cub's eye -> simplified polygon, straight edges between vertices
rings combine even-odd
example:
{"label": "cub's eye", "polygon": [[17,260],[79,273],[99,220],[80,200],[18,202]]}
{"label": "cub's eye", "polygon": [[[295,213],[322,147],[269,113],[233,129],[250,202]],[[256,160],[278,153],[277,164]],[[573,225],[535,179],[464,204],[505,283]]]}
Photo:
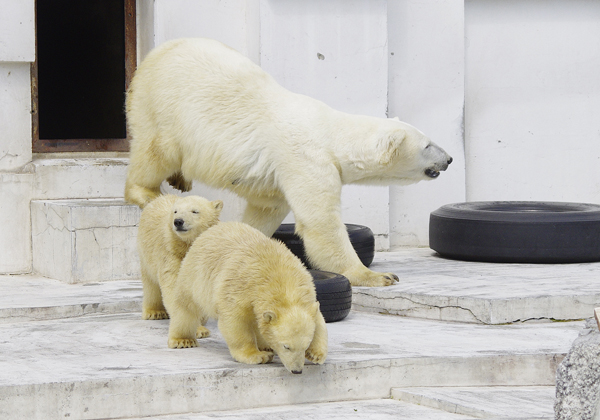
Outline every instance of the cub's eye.
{"label": "cub's eye", "polygon": [[176,211],[175,209],[174,214],[177,214],[177,210]]}
{"label": "cub's eye", "polygon": [[283,345],[283,348],[286,350],[290,350],[290,347],[287,345]]}
{"label": "cub's eye", "polygon": [[192,213],[195,214],[199,214],[199,211],[197,210],[193,210]]}

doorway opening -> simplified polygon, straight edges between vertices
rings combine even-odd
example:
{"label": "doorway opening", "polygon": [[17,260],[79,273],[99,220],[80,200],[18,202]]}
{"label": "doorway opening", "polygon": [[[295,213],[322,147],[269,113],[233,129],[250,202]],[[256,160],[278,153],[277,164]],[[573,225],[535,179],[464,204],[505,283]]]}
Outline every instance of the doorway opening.
{"label": "doorway opening", "polygon": [[36,61],[32,66],[33,152],[107,151],[127,151],[128,147],[124,108],[125,93],[136,65],[135,24],[135,0],[36,0]]}

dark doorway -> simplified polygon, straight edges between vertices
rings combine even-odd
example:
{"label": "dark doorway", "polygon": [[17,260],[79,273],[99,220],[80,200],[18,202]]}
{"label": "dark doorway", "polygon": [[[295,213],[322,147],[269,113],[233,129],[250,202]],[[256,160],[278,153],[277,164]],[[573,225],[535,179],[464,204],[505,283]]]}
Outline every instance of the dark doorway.
{"label": "dark doorway", "polygon": [[127,136],[124,109],[125,92],[135,65],[135,0],[36,0],[37,59],[33,69],[34,152],[127,150]]}

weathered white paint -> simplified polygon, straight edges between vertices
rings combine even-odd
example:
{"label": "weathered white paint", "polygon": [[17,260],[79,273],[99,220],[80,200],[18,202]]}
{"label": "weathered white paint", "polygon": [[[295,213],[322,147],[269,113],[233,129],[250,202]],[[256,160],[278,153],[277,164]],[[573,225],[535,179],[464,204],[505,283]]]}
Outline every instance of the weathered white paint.
{"label": "weathered white paint", "polygon": [[31,62],[35,61],[35,31],[34,0],[0,0],[0,62]]}
{"label": "weathered white paint", "polygon": [[465,200],[465,168],[463,138],[464,74],[464,14],[463,1],[441,2],[437,0],[399,0],[388,2],[389,60],[389,114],[416,126],[450,154],[454,160],[450,167],[435,180],[402,187],[394,186],[390,188],[390,241],[392,246],[422,246],[428,244],[428,232],[429,214],[442,205]]}
{"label": "weathered white paint", "polygon": [[468,200],[535,200],[600,202],[600,2],[585,0],[502,0],[468,0],[466,10],[466,124],[467,196]]}
{"label": "weathered white paint", "polygon": [[30,76],[30,63],[6,63],[0,62],[0,171],[8,171],[17,170],[29,162],[32,156],[31,143],[31,99]]}

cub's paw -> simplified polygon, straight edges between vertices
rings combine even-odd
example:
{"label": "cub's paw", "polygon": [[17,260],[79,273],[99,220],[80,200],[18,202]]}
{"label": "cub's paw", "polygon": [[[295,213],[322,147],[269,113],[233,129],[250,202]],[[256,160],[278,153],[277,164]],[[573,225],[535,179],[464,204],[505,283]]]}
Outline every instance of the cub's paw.
{"label": "cub's paw", "polygon": [[324,363],[327,356],[327,350],[323,351],[318,349],[312,349],[310,348],[306,350],[305,355],[306,359],[316,364],[322,364]]}
{"label": "cub's paw", "polygon": [[274,352],[262,351],[257,351],[251,353],[247,352],[243,354],[240,353],[233,356],[239,362],[249,364],[263,364],[272,362],[274,356]]}
{"label": "cub's paw", "polygon": [[169,319],[169,316],[166,310],[143,310],[142,315],[142,319],[147,320],[154,320]]}
{"label": "cub's paw", "polygon": [[172,349],[181,348],[186,348],[197,347],[197,340],[194,338],[169,338],[168,343],[169,348],[174,348]]}
{"label": "cub's paw", "polygon": [[206,328],[203,326],[199,326],[197,329],[196,334],[196,338],[204,338],[209,336],[210,335],[210,331]]}

